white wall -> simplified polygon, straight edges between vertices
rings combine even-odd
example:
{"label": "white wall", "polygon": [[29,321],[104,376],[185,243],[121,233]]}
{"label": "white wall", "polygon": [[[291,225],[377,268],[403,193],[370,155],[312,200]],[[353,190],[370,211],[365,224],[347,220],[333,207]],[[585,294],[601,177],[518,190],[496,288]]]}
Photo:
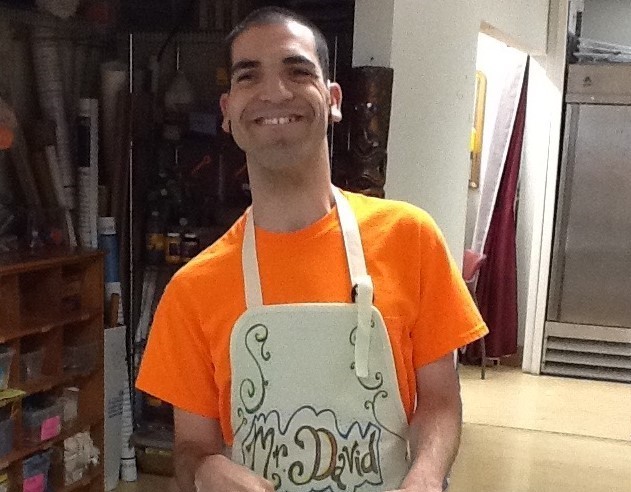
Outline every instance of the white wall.
{"label": "white wall", "polygon": [[[513,47],[533,55],[544,55],[547,51],[548,17],[550,0],[479,0],[472,2],[463,2],[468,5],[461,8],[471,8],[471,4],[475,4],[479,17],[486,25],[483,30]],[[444,3],[448,6],[454,3],[449,1]]]}
{"label": "white wall", "polygon": [[631,0],[585,0],[583,18],[582,37],[631,46]]}
{"label": "white wall", "polygon": [[464,244],[465,213],[469,170],[468,144],[472,117],[472,103],[474,95],[475,57],[476,45],[469,40],[477,38],[478,23],[471,15],[454,15],[453,9],[445,7],[444,2],[429,2],[424,4],[421,15],[412,8],[419,2],[397,0],[395,4],[392,46],[392,66],[395,72],[389,151],[389,166],[386,189],[388,196],[402,199],[423,206],[437,221],[445,235],[454,256],[460,261]]}
{"label": "white wall", "polygon": [[[379,64],[394,67],[395,75],[389,149],[389,161],[386,191],[389,197],[402,199],[423,207],[433,215],[444,232],[453,254],[460,261],[464,245],[469,165],[469,138],[474,94],[477,39],[482,21],[518,46],[532,52],[544,53],[547,43],[547,18],[548,0],[481,0],[473,2],[467,0],[437,1],[401,0],[356,0],[356,12],[354,65]],[[390,59],[386,64],[387,50],[384,46],[391,28]]]}
{"label": "white wall", "polygon": [[394,10],[394,2],[386,0],[356,0],[356,6],[354,23],[353,66],[369,65],[376,66],[391,66],[393,20]]}

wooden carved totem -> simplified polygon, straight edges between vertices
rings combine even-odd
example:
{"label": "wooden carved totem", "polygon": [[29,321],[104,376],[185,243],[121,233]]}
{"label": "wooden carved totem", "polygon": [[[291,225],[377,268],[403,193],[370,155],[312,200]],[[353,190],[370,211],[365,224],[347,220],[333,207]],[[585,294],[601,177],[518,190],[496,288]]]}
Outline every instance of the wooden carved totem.
{"label": "wooden carved totem", "polygon": [[345,189],[381,198],[385,196],[384,187],[386,179],[387,157],[387,148],[391,108],[391,102],[393,79],[393,69],[384,67],[366,67],[352,68],[350,85],[343,87],[348,103],[345,107],[344,117],[349,119],[346,151],[341,159],[335,159],[333,172],[334,182]]}

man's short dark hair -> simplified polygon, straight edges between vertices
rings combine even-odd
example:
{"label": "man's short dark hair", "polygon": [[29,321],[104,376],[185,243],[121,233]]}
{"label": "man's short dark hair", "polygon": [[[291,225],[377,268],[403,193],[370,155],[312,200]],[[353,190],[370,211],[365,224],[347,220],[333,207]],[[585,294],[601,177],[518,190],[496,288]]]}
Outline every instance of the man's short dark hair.
{"label": "man's short dark hair", "polygon": [[325,80],[329,79],[329,52],[326,39],[321,31],[315,24],[305,17],[290,10],[280,7],[271,6],[258,9],[252,12],[235,27],[224,40],[229,69],[232,64],[232,50],[233,44],[236,38],[251,27],[275,24],[281,24],[289,22],[295,22],[310,29],[314,35],[316,52],[320,67]]}

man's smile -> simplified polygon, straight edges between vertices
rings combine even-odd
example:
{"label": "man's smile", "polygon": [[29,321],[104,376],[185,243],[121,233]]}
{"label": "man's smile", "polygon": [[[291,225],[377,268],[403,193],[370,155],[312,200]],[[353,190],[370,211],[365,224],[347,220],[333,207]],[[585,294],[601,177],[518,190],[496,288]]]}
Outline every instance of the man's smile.
{"label": "man's smile", "polygon": [[259,117],[254,119],[254,123],[258,125],[265,126],[272,126],[285,125],[296,122],[301,121],[303,117],[299,115],[292,114],[290,115],[263,117]]}

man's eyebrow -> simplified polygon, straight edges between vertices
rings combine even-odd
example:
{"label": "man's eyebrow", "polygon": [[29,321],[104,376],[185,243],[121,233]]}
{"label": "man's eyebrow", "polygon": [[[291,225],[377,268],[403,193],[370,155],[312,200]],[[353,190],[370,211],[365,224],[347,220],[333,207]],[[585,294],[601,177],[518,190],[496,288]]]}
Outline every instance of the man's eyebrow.
{"label": "man's eyebrow", "polygon": [[232,73],[235,73],[236,71],[250,69],[259,67],[261,64],[260,62],[253,60],[244,59],[237,62],[232,65],[231,70]]}
{"label": "man's eyebrow", "polygon": [[286,57],[282,60],[285,65],[308,65],[311,69],[315,70],[317,68],[316,64],[306,57],[302,55],[294,55]]}

